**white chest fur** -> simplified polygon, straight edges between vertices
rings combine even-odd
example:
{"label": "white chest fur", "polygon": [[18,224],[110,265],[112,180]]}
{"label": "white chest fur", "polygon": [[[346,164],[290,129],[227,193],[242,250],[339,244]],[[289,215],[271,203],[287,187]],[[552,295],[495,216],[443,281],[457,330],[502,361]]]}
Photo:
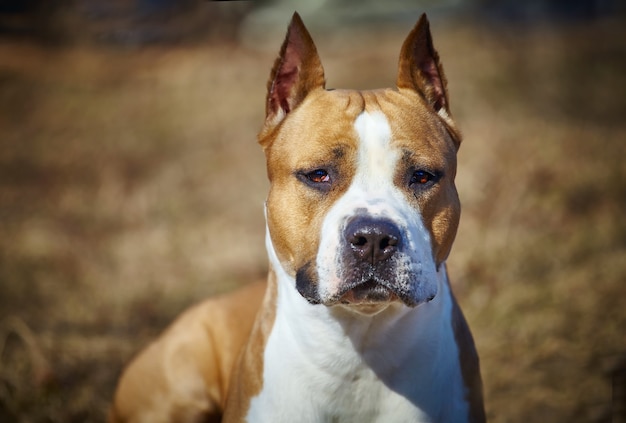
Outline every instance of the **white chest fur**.
{"label": "white chest fur", "polygon": [[458,352],[451,324],[451,299],[444,265],[439,274],[439,292],[435,300],[412,309],[400,304],[391,306],[374,316],[359,315],[338,306],[330,307],[309,304],[294,288],[294,282],[280,267],[268,237],[268,247],[271,261],[278,278],[278,294],[276,320],[264,352],[263,387],[259,395],[252,399],[247,420],[253,422],[453,422],[465,420],[468,412],[458,358]]}

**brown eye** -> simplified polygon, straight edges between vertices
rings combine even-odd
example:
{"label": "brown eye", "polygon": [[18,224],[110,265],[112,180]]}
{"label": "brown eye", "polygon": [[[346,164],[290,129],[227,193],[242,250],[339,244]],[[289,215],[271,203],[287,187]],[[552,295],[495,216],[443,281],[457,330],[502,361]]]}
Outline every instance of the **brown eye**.
{"label": "brown eye", "polygon": [[413,174],[410,181],[410,185],[416,184],[420,185],[424,185],[435,179],[434,175],[428,172],[422,170],[418,170],[413,173]]}
{"label": "brown eye", "polygon": [[311,170],[305,170],[297,171],[295,174],[298,180],[310,188],[325,193],[330,191],[333,187],[334,177],[330,176],[337,174],[331,169],[327,170],[322,168]]}
{"label": "brown eye", "polygon": [[330,181],[330,177],[327,171],[326,171],[322,169],[318,169],[313,171],[306,174],[307,179],[314,183],[329,183]]}

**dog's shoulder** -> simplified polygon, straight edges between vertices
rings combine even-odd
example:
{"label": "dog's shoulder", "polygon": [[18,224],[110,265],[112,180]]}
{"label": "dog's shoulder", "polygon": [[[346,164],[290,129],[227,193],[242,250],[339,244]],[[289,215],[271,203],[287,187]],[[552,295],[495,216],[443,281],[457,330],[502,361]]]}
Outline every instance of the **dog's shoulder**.
{"label": "dog's shoulder", "polygon": [[266,285],[265,281],[258,281],[226,294],[215,296],[191,307],[184,312],[167,328],[163,334],[135,357],[121,376],[113,407],[110,413],[109,422],[130,422],[149,421],[153,422],[192,421],[196,418],[208,418],[221,415],[231,371],[241,348],[250,333],[256,314],[264,296]]}

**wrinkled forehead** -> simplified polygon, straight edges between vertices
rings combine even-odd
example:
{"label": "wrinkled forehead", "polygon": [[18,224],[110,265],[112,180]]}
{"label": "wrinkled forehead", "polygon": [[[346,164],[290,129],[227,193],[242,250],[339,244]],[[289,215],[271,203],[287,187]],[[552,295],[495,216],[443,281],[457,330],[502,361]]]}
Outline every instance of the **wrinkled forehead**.
{"label": "wrinkled forehead", "polygon": [[390,147],[399,150],[404,154],[432,157],[434,150],[447,158],[455,153],[454,145],[447,134],[445,126],[425,104],[417,93],[387,89],[369,91],[341,90],[319,90],[310,94],[303,102],[284,122],[273,143],[273,148],[280,150],[284,160],[291,156],[293,160],[299,160],[304,156],[313,162],[323,161],[325,157],[340,157],[358,149],[361,135],[355,128],[358,118],[364,114],[380,116],[383,125],[388,125],[390,136]]}

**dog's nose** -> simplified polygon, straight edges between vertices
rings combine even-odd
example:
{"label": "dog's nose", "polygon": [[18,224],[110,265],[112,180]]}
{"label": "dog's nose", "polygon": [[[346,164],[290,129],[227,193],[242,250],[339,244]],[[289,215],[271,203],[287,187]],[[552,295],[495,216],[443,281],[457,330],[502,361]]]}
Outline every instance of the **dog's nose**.
{"label": "dog's nose", "polygon": [[358,258],[374,265],[389,258],[400,248],[401,238],[401,234],[399,229],[395,224],[388,220],[363,217],[358,217],[351,220],[346,227],[346,239],[350,248]]}

